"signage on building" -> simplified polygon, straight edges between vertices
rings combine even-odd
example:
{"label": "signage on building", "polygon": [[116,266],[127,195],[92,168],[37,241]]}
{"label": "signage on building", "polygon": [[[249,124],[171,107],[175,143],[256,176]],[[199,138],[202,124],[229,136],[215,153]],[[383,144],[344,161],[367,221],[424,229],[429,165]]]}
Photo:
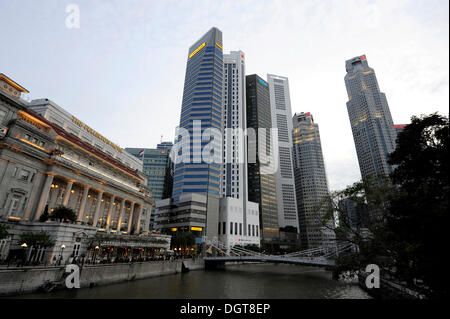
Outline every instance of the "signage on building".
{"label": "signage on building", "polygon": [[107,144],[111,146],[116,150],[121,153],[122,153],[122,148],[113,143],[94,130],[84,123],[74,116],[72,116],[72,122],[81,128],[85,129],[88,132],[92,135],[101,140]]}

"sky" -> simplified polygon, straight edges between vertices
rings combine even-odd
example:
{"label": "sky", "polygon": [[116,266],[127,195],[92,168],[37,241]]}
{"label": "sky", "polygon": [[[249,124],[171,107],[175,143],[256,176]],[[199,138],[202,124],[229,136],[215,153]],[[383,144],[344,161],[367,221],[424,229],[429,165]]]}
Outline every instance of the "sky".
{"label": "sky", "polygon": [[[0,73],[4,73],[30,91],[24,99],[48,98],[121,147],[141,147],[154,148],[160,140],[173,141],[180,115],[188,48],[213,26],[222,30],[224,53],[241,49],[246,55],[246,73],[261,75],[273,74],[289,77],[292,112],[311,112],[319,125],[330,190],[339,190],[361,178],[346,105],[348,99],[344,81],[346,60],[365,53],[370,67],[375,70],[381,91],[386,94],[394,123],[409,123],[411,116],[437,112],[448,116],[449,94],[449,0],[406,0],[384,1],[362,0],[297,0],[293,1],[239,0],[152,1],[144,0],[73,1],[57,0],[0,0]],[[80,20],[74,20],[74,10],[72,5],[76,5]]]}

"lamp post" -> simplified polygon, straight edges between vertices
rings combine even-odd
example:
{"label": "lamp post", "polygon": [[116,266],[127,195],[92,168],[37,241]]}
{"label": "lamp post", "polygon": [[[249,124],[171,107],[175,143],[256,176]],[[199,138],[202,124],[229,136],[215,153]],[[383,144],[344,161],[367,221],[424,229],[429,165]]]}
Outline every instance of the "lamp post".
{"label": "lamp post", "polygon": [[27,247],[28,247],[26,243],[24,243],[20,246],[23,248],[23,252],[22,265],[26,264],[25,263],[25,251]]}
{"label": "lamp post", "polygon": [[66,248],[65,244],[62,244],[61,247],[61,253],[59,263],[60,265],[63,259],[63,255],[65,247]]}
{"label": "lamp post", "polygon": [[97,246],[99,245],[95,246],[94,251],[94,255],[93,262],[95,265],[97,251],[99,250],[99,246]]}

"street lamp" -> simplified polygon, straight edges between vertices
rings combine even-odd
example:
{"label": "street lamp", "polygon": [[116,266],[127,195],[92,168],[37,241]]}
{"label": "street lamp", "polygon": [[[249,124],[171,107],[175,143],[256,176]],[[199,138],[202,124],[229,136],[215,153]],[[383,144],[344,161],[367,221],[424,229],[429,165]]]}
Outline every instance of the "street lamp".
{"label": "street lamp", "polygon": [[61,265],[61,261],[63,260],[63,254],[64,250],[66,247],[66,245],[64,244],[61,245],[61,250],[60,263]]}
{"label": "street lamp", "polygon": [[99,248],[98,244],[97,246],[95,246],[93,262],[95,265],[96,258],[96,254],[99,249]]}
{"label": "street lamp", "polygon": [[25,249],[28,247],[26,243],[24,243],[20,246],[23,248],[23,263],[27,262],[25,260]]}

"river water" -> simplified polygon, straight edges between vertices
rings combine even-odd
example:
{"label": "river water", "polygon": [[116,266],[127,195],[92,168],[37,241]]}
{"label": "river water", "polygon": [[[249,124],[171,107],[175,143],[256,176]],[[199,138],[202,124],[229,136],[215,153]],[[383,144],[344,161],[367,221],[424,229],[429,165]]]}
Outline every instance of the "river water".
{"label": "river water", "polygon": [[205,270],[191,271],[187,273],[148,278],[134,281],[91,288],[64,290],[51,293],[36,293],[19,296],[21,298],[153,298],[170,299],[174,298],[205,299],[258,299],[262,298],[281,299],[366,299],[371,297],[356,284],[348,284],[332,280],[331,273],[322,269],[304,266],[280,264],[242,264],[228,266],[223,270]]}

